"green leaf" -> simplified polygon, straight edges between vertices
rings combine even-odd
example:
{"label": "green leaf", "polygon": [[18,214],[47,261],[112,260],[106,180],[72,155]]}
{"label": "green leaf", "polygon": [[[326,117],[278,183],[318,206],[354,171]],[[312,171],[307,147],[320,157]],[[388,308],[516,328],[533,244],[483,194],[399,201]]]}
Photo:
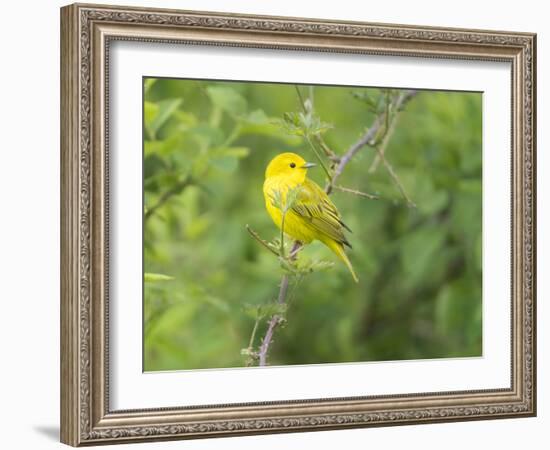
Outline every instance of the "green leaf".
{"label": "green leaf", "polygon": [[182,99],[169,99],[154,103],[146,101],[144,103],[144,116],[145,128],[147,131],[148,135],[151,140],[155,140],[157,132],[162,126],[178,108],[182,101]]}
{"label": "green leaf", "polygon": [[156,78],[147,78],[145,79],[144,80],[144,93],[147,94],[148,92],[158,79]]}
{"label": "green leaf", "polygon": [[229,156],[220,156],[210,160],[211,165],[223,171],[227,172],[231,172],[235,171],[238,167],[238,161],[236,158]]}
{"label": "green leaf", "polygon": [[372,93],[368,91],[363,90],[361,91],[352,91],[351,93],[352,97],[366,104],[370,107],[375,108],[378,102],[378,99],[373,98]]}
{"label": "green leaf", "polygon": [[450,216],[451,225],[456,234],[462,238],[469,236],[468,240],[473,241],[473,238],[477,236],[482,226],[482,202],[481,181],[469,180],[460,180],[458,189],[453,194],[453,206]]}
{"label": "green leaf", "polygon": [[420,211],[421,211],[428,215],[434,214],[443,209],[448,203],[449,199],[449,195],[447,191],[443,190],[436,191],[432,191],[431,195],[421,198],[415,197],[416,204]]}
{"label": "green leaf", "polygon": [[277,122],[281,128],[282,127],[285,132],[291,135],[302,136],[311,136],[323,133],[332,127],[332,125],[321,121],[319,117],[311,113],[306,114],[301,113],[288,112],[283,114],[283,119]]}
{"label": "green leaf", "polygon": [[247,157],[250,153],[250,149],[246,147],[230,147],[222,149],[224,150],[221,151],[226,155],[232,156],[236,158],[241,159]]}
{"label": "green leaf", "polygon": [[312,259],[302,256],[298,259],[295,264],[296,269],[299,273],[304,274],[331,269],[334,265],[334,262],[322,260]]}
{"label": "green leaf", "polygon": [[177,109],[181,103],[183,99],[166,99],[168,100],[163,100],[157,103],[158,108],[157,112],[154,116],[154,118],[150,121],[148,126],[152,133],[155,138],[157,133],[157,132]]}
{"label": "green leaf", "polygon": [[263,110],[259,109],[256,109],[245,116],[243,117],[243,121],[250,124],[258,125],[262,125],[268,123],[270,119],[268,117]]}
{"label": "green leaf", "polygon": [[248,316],[253,319],[260,319],[263,317],[260,315],[261,311],[261,307],[260,305],[250,304],[244,304],[242,308],[243,312]]}
{"label": "green leaf", "polygon": [[247,107],[247,103],[244,97],[234,90],[230,88],[221,86],[210,86],[205,89],[213,104],[231,115],[243,115],[246,111]]}
{"label": "green leaf", "polygon": [[175,151],[181,150],[181,146],[182,136],[179,134],[175,134],[163,140],[147,141],[144,142],[144,156],[147,157],[152,154],[155,154],[159,156],[165,156]]}
{"label": "green leaf", "polygon": [[260,313],[261,317],[268,317],[272,316],[276,314],[280,315],[284,315],[286,313],[288,306],[286,303],[271,302],[260,306]]}
{"label": "green leaf", "polygon": [[283,199],[282,194],[280,190],[274,190],[270,196],[270,198],[271,202],[274,207],[279,209],[282,211],[284,208],[283,203]]}
{"label": "green leaf", "polygon": [[432,180],[432,179],[426,176],[418,176],[418,169],[403,171],[398,172],[403,174],[402,182],[406,185],[409,190],[408,193],[421,212],[427,215],[432,215],[444,209],[449,201],[449,194],[447,190],[441,189],[437,191]]}
{"label": "green leaf", "polygon": [[210,150],[210,163],[215,167],[224,171],[230,172],[236,170],[240,159],[244,158],[249,155],[250,151],[247,147],[219,147]]}
{"label": "green leaf", "polygon": [[433,226],[421,228],[409,234],[405,235],[401,247],[401,259],[407,282],[413,285],[420,280],[432,270],[433,262],[437,261],[435,257],[442,247],[445,241],[445,230],[440,227]]}
{"label": "green leaf", "polygon": [[272,191],[271,199],[272,205],[285,213],[292,209],[296,203],[299,197],[302,187],[298,185],[297,187],[289,189],[285,193],[279,190]]}
{"label": "green leaf", "polygon": [[[437,297],[435,307],[435,324],[437,332],[442,336],[448,338],[453,338],[463,345],[464,341],[472,341],[474,345],[470,351],[472,356],[481,353],[480,343],[482,311],[481,292],[480,286],[466,282],[464,279],[460,279],[442,287]],[[464,355],[464,349],[460,351]]]}
{"label": "green leaf", "polygon": [[154,139],[154,133],[151,128],[151,124],[158,113],[159,109],[157,104],[151,102],[145,101],[144,104],[144,125],[146,130],[148,134],[149,139]]}
{"label": "green leaf", "polygon": [[212,216],[204,214],[204,215],[193,218],[193,220],[189,222],[185,230],[185,236],[190,240],[196,240],[200,238],[205,236],[206,232],[209,230],[212,225]]}
{"label": "green leaf", "polygon": [[276,302],[271,302],[263,304],[250,304],[248,303],[243,305],[242,309],[245,314],[251,318],[255,320],[260,320],[266,317],[270,317],[277,314],[283,316],[286,312],[288,307],[287,304],[283,304]]}
{"label": "green leaf", "polygon": [[157,282],[167,281],[174,280],[174,277],[162,274],[156,273],[144,273],[144,282],[148,283]]}
{"label": "green leaf", "polygon": [[198,139],[207,147],[222,144],[225,138],[223,131],[219,128],[208,125],[203,123],[195,127],[191,130],[197,139]]}
{"label": "green leaf", "polygon": [[188,129],[197,126],[198,120],[196,116],[192,113],[180,110],[176,110],[173,115],[179,122],[181,129]]}
{"label": "green leaf", "polygon": [[303,141],[299,136],[287,134],[288,133],[281,132],[281,127],[277,119],[268,117],[263,110],[259,109],[253,111],[240,119],[239,126],[239,136],[253,135],[257,135],[269,137],[279,140],[290,146],[297,146]]}
{"label": "green leaf", "polygon": [[284,211],[288,211],[293,208],[298,200],[300,194],[302,190],[302,186],[296,186],[298,187],[288,189],[286,195]]}

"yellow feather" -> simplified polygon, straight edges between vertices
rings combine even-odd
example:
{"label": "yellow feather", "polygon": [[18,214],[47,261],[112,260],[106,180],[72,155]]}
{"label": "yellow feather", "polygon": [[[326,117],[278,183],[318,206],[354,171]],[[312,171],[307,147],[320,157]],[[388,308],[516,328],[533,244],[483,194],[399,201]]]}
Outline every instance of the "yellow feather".
{"label": "yellow feather", "polygon": [[357,276],[349,259],[344,250],[343,246],[339,244],[335,241],[330,239],[322,242],[326,245],[342,260],[349,270],[355,282],[359,281]]}
{"label": "yellow feather", "polygon": [[333,251],[346,265],[355,281],[359,282],[357,276],[344,250],[344,245],[350,246],[344,234],[344,228],[348,229],[341,219],[338,211],[326,193],[313,181],[307,178],[307,168],[312,166],[298,155],[293,153],[282,153],[274,158],[267,166],[263,188],[266,208],[274,223],[281,229],[283,213],[275,204],[273,200],[279,192],[283,204],[285,204],[288,191],[299,187],[298,197],[293,207],[286,214],[284,220],[284,232],[294,239],[306,244],[316,240],[320,241]]}

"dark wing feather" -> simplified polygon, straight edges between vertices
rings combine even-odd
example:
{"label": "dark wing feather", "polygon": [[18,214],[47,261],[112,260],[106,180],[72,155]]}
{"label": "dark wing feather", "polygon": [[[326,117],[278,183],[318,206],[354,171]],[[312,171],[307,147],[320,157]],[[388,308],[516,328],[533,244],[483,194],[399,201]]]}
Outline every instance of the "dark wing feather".
{"label": "dark wing feather", "polygon": [[351,247],[344,234],[343,228],[351,231],[343,222],[337,209],[328,196],[317,184],[310,180],[306,179],[299,194],[298,200],[292,209],[292,211],[303,219],[308,223],[317,231],[338,242],[351,248]]}

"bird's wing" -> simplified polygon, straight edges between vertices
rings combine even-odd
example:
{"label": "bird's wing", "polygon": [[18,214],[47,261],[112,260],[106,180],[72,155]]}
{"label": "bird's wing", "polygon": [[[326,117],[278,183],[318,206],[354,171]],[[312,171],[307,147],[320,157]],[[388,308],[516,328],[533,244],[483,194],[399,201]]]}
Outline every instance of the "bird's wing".
{"label": "bird's wing", "polygon": [[351,247],[344,234],[343,228],[352,231],[341,220],[339,212],[326,193],[313,181],[306,179],[300,190],[298,198],[291,211],[311,225],[317,231],[340,243]]}

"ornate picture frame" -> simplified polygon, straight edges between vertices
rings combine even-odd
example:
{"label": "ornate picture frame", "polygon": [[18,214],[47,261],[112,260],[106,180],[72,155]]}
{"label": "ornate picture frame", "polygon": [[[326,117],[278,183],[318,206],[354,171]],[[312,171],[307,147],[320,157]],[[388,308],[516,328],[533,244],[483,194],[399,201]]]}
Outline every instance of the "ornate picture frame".
{"label": "ornate picture frame", "polygon": [[[535,112],[536,66],[536,35],[528,33],[439,28],[216,13],[75,4],[61,8],[61,410],[61,441],[72,446],[157,440],[305,431],[391,425],[534,416],[536,412],[536,120]],[[108,70],[110,44],[117,40],[255,48],[397,56],[475,61],[503,61],[511,64],[512,133],[511,214],[512,279],[511,318],[511,386],[507,388],[465,391],[414,393],[400,395],[281,401],[221,405],[116,411],[109,407],[109,192],[108,104],[109,88]]]}

